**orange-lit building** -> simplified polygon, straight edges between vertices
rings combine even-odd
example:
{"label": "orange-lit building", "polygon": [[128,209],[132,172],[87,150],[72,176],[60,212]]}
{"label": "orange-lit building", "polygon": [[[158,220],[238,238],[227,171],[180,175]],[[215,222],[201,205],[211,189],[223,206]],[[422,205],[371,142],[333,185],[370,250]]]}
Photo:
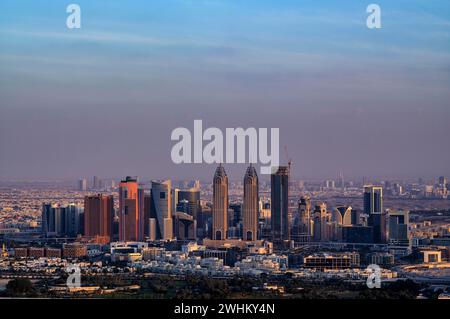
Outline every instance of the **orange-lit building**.
{"label": "orange-lit building", "polygon": [[97,236],[105,238],[105,237],[112,238],[112,226],[114,215],[114,203],[113,196],[99,194],[92,196],[86,196],[84,202],[84,208],[85,212],[84,219],[84,235],[88,237],[95,237]]}
{"label": "orange-lit building", "polygon": [[73,243],[69,244],[65,244],[63,247],[63,257],[68,258],[79,258],[87,256],[87,248],[85,245],[77,243]]}
{"label": "orange-lit building", "polygon": [[137,178],[128,177],[124,180],[120,182],[119,189],[119,241],[136,241],[144,239],[144,191],[138,187]]}

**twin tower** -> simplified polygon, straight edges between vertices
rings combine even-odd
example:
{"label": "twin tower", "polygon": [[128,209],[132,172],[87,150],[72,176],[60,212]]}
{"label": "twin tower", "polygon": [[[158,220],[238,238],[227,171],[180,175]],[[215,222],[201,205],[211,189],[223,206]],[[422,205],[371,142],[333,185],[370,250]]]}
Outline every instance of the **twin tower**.
{"label": "twin tower", "polygon": [[[229,206],[228,191],[228,178],[224,168],[221,164],[216,169],[213,181],[213,189],[212,228],[212,236],[214,240],[222,240],[227,239],[228,221],[228,210]],[[257,240],[258,210],[259,191],[258,188],[258,177],[255,168],[251,165],[247,168],[244,178],[243,222],[243,239],[249,241]]]}

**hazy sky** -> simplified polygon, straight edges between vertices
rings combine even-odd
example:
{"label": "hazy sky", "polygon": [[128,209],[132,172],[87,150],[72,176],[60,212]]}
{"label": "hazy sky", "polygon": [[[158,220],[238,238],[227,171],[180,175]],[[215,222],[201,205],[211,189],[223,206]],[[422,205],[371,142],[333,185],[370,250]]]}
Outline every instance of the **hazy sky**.
{"label": "hazy sky", "polygon": [[[280,127],[281,160],[286,160],[283,149],[285,144],[294,162],[293,175],[299,177],[335,177],[340,169],[347,176],[427,176],[450,175],[450,1],[376,1],[382,8],[382,30],[369,30],[366,26],[366,8],[370,1],[292,1],[230,0],[74,1],[81,6],[82,29],[67,29],[66,22],[68,1],[34,1],[0,0],[0,179],[47,178],[66,178],[137,175],[152,178],[213,178],[214,165],[172,165],[170,133],[174,128],[183,126],[193,130],[193,119],[202,119],[204,127]],[[225,165],[230,176],[239,179],[244,173],[243,166]]]}

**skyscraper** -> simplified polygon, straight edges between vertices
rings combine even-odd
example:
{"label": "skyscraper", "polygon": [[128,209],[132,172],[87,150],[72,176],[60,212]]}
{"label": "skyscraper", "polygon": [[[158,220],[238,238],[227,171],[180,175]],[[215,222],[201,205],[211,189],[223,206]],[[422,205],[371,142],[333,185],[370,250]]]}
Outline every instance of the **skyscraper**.
{"label": "skyscraper", "polygon": [[138,186],[137,178],[127,176],[126,179],[121,181],[119,185],[119,241],[135,241],[139,240],[139,209]]}
{"label": "skyscraper", "polygon": [[156,239],[171,240],[173,237],[172,210],[172,198],[171,181],[167,180],[162,182],[152,181],[151,196],[151,205],[152,217],[155,221],[154,220],[155,225],[154,229],[156,232],[156,234],[150,234],[150,237],[155,237]]}
{"label": "skyscraper", "polygon": [[383,210],[382,195],[382,186],[375,186],[369,185],[364,187],[364,213],[369,215],[368,222],[368,226],[373,227],[373,243],[386,243],[386,215]]}
{"label": "skyscraper", "polygon": [[383,187],[379,186],[366,185],[365,187],[364,185],[364,213],[369,215],[375,213],[380,213],[383,211],[382,198],[382,188]]}
{"label": "skyscraper", "polygon": [[99,177],[98,176],[94,176],[93,179],[93,183],[92,188],[95,190],[100,189],[101,183],[101,181]]}
{"label": "skyscraper", "polygon": [[396,245],[409,246],[410,242],[409,229],[409,211],[389,211],[388,215],[389,225],[389,243]]}
{"label": "skyscraper", "polygon": [[89,196],[85,196],[84,203],[85,214],[84,217],[84,232],[85,236],[91,237],[98,236],[108,238],[106,237],[112,238],[113,227],[114,209],[114,203],[112,195],[108,196],[108,195],[99,194],[97,195]]}
{"label": "skyscraper", "polygon": [[71,203],[65,207],[65,232],[66,236],[71,237],[75,237],[79,234],[81,234],[81,221],[81,216],[83,211],[82,207],[79,206],[73,203]]}
{"label": "skyscraper", "polygon": [[297,241],[302,242],[309,242],[311,239],[313,227],[313,224],[311,216],[311,200],[309,195],[301,196],[298,206],[298,220]]}
{"label": "skyscraper", "polygon": [[319,242],[325,242],[329,241],[331,236],[329,226],[330,216],[327,210],[327,206],[325,203],[321,203],[315,206],[314,215],[313,222],[314,220],[313,229],[313,235],[314,241]]}
{"label": "skyscraper", "polygon": [[258,214],[259,186],[258,181],[258,177],[255,169],[251,164],[247,169],[246,173],[244,177],[244,189],[243,212],[243,240],[253,241],[257,239]]}
{"label": "skyscraper", "polygon": [[289,172],[287,166],[280,166],[277,171],[271,175],[271,217],[272,237],[274,241],[286,240],[290,240],[290,230],[288,208]]}
{"label": "skyscraper", "polygon": [[70,204],[66,206],[61,206],[53,204],[43,204],[42,213],[42,234],[46,237],[76,237],[80,232],[80,218],[82,211],[81,207],[74,204]]}
{"label": "skyscraper", "polygon": [[200,190],[196,188],[189,188],[191,189],[184,190],[180,190],[178,193],[178,202],[177,204],[183,201],[183,200],[187,201],[187,209],[185,212],[192,216],[195,220],[197,219],[197,215],[199,214],[201,210],[200,199]]}
{"label": "skyscraper", "polygon": [[78,186],[79,191],[86,191],[87,189],[87,180],[84,178],[79,180],[79,186],[78,184],[79,188]]}
{"label": "skyscraper", "polygon": [[228,178],[224,168],[221,163],[217,168],[213,180],[213,197],[212,220],[212,235],[214,240],[221,240],[227,238],[228,222],[227,224],[228,204]]}

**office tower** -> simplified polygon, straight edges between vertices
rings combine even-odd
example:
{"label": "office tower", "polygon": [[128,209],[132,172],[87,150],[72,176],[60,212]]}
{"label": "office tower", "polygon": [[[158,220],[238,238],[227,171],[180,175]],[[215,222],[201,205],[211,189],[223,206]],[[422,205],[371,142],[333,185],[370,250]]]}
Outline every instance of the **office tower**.
{"label": "office tower", "polygon": [[95,190],[100,189],[100,187],[101,181],[100,183],[100,178],[96,176],[93,177],[93,181],[92,188]]}
{"label": "office tower", "polygon": [[179,201],[179,193],[180,189],[179,188],[175,188],[171,190],[171,198],[172,212],[175,213],[177,209],[177,205]]}
{"label": "office tower", "polygon": [[325,183],[325,187],[329,189],[334,189],[335,187],[335,181],[333,180],[326,180]]}
{"label": "office tower", "polygon": [[149,237],[150,235],[150,227],[149,222],[150,224],[150,218],[152,217],[151,212],[151,190],[150,192],[146,191],[144,194],[144,201],[143,216],[144,236],[145,237]]}
{"label": "office tower", "polygon": [[126,179],[121,181],[119,185],[119,241],[139,241],[139,202],[138,185],[137,178],[127,176]]}
{"label": "office tower", "polygon": [[330,236],[329,231],[328,224],[330,220],[329,215],[327,211],[327,206],[324,202],[320,204],[315,206],[315,209],[313,215],[313,222],[314,220],[313,229],[313,237],[314,241],[318,242],[323,241],[321,242],[326,242],[330,240]]}
{"label": "office tower", "polygon": [[161,182],[152,181],[151,196],[152,210],[152,214],[151,218],[155,218],[155,231],[156,231],[155,235],[156,239],[171,240],[173,237],[172,212],[172,196],[171,183],[170,179],[165,181]]}
{"label": "office tower", "polygon": [[81,216],[83,212],[82,208],[72,203],[65,207],[65,230],[64,232],[66,236],[71,237],[76,237],[77,235],[82,233],[81,230]]}
{"label": "office tower", "polygon": [[243,240],[253,241],[257,239],[258,213],[259,188],[258,177],[255,169],[251,164],[247,169],[246,173],[244,177],[244,188],[243,211]]}
{"label": "office tower", "polygon": [[84,201],[84,235],[89,237],[93,237],[98,236],[112,239],[113,233],[114,205],[113,196],[111,196],[100,194],[96,195],[90,196],[85,196]]}
{"label": "office tower", "polygon": [[352,225],[352,207],[350,206],[338,206],[333,210],[332,217],[332,221],[337,223],[338,225],[347,226]]}
{"label": "office tower", "polygon": [[297,240],[299,242],[309,242],[311,239],[313,226],[313,222],[311,216],[311,200],[309,195],[305,195],[300,198],[298,205],[298,228],[297,233],[298,231]]}
{"label": "office tower", "polygon": [[52,204],[43,204],[42,213],[42,233],[44,237],[76,237],[80,232],[80,223],[81,208],[73,204],[66,206],[60,206]]}
{"label": "office tower", "polygon": [[440,176],[438,179],[439,186],[440,185],[444,185],[444,187],[447,183],[447,180],[445,176]]}
{"label": "office tower", "polygon": [[341,188],[343,191],[345,188],[345,186],[344,175],[342,171],[340,171],[338,175],[338,183],[337,187]]}
{"label": "office tower", "polygon": [[395,245],[408,246],[410,245],[409,226],[409,211],[389,211],[388,213],[389,227],[388,231],[389,235],[389,243]]}
{"label": "office tower", "polygon": [[86,191],[87,189],[87,180],[84,178],[79,180],[79,186],[78,184],[79,188],[78,186],[79,191]]}
{"label": "office tower", "polygon": [[182,202],[182,201],[186,201],[187,205],[185,213],[187,213],[192,216],[196,221],[197,219],[197,215],[201,212],[200,195],[200,190],[197,188],[191,188],[187,190],[180,190],[178,193],[178,204]]}
{"label": "office tower", "polygon": [[212,235],[214,240],[221,240],[227,238],[228,225],[227,221],[228,207],[228,178],[224,168],[221,163],[217,168],[213,180],[213,197],[212,220]]}
{"label": "office tower", "polygon": [[369,215],[368,220],[368,226],[373,227],[373,243],[386,243],[386,216],[384,211],[383,213],[382,192],[382,187],[369,185],[370,186],[364,186],[364,213]]}
{"label": "office tower", "polygon": [[377,186],[367,185],[369,186],[364,186],[364,213],[367,214],[380,213],[383,211],[382,200],[382,188],[381,186]]}
{"label": "office tower", "polygon": [[271,217],[272,237],[274,241],[289,240],[290,238],[290,230],[288,208],[288,202],[289,174],[288,167],[284,166],[280,166],[276,173],[271,174]]}
{"label": "office tower", "polygon": [[55,205],[44,203],[42,207],[41,224],[42,231],[42,235],[45,237],[49,237],[55,234],[55,209],[57,206]]}
{"label": "office tower", "polygon": [[173,224],[174,222],[175,237],[179,240],[196,240],[196,222],[192,216],[186,213],[180,212],[176,212],[174,215],[174,219]]}

